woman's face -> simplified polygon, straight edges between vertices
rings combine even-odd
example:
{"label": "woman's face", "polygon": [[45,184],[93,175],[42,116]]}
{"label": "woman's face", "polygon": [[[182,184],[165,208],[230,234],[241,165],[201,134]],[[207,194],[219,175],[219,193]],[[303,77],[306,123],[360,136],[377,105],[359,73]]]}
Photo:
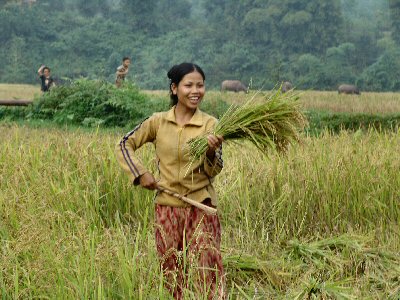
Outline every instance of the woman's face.
{"label": "woman's face", "polygon": [[197,71],[193,71],[193,72],[186,74],[182,79],[177,86],[174,83],[172,86],[172,91],[174,95],[177,95],[178,99],[178,105],[182,105],[191,110],[195,110],[198,106],[203,98],[205,93],[205,86],[203,78],[201,74]]}

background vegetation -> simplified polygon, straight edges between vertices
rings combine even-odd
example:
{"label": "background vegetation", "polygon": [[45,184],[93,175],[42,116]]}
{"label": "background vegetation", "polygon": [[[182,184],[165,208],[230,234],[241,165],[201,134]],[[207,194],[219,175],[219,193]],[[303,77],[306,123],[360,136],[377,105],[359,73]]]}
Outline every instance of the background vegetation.
{"label": "background vegetation", "polygon": [[142,89],[167,89],[166,71],[174,64],[184,61],[195,61],[205,68],[209,87],[217,88],[223,79],[239,79],[247,84],[251,82],[257,87],[272,88],[278,81],[291,80],[300,89],[334,90],[341,82],[357,83],[362,90],[377,91],[400,91],[400,0],[270,0],[266,1],[250,0],[227,1],[199,0],[157,1],[109,0],[105,1],[91,0],[13,0],[0,2],[0,65],[0,82],[15,83],[34,83],[38,81],[36,72],[41,63],[49,65],[57,78],[73,78],[86,77],[113,81],[115,70],[124,55],[131,56],[133,60],[132,69],[129,75]]}
{"label": "background vegetation", "polygon": [[[163,94],[155,95],[150,95],[142,91],[134,84],[128,81],[123,84],[121,88],[116,88],[115,85],[105,81],[81,79],[72,82],[66,85],[57,86],[51,89],[48,93],[38,94],[34,96],[33,104],[28,107],[0,107],[0,119],[17,120],[26,120],[48,121],[54,124],[62,124],[93,127],[101,126],[104,127],[124,127],[131,128],[137,125],[141,121],[150,116],[155,112],[164,111],[170,108],[170,102],[167,90]],[[214,98],[204,102],[201,109],[217,118],[228,108],[228,104],[219,98]],[[13,94],[14,96],[20,94],[13,88],[10,89],[10,85],[4,85],[5,89],[9,89],[8,93],[4,92],[1,94],[8,95]],[[21,94],[32,98],[34,93],[31,89],[31,94],[25,93]]]}
{"label": "background vegetation", "polygon": [[[132,128],[156,111],[166,111],[169,107],[168,91],[142,91],[134,84],[128,81],[119,89],[112,84],[105,81],[81,79],[64,86],[57,86],[47,93],[36,96],[31,107],[0,107],[0,120],[16,121],[51,122],[48,124],[69,125],[91,127],[119,127]],[[307,132],[314,135],[319,134],[327,129],[332,133],[337,133],[344,129],[352,131],[374,129],[380,131],[396,131],[400,126],[400,103],[394,94],[383,95],[367,94],[360,96],[339,95],[333,92],[296,92],[300,97],[302,106],[308,121]],[[202,110],[218,118],[226,111],[230,104],[239,104],[254,96],[263,102],[269,92],[265,91],[250,91],[247,95],[243,93],[238,94],[213,91],[207,94],[201,106]],[[10,88],[10,84],[3,87],[18,96],[14,88]],[[22,95],[27,95],[25,91]]]}

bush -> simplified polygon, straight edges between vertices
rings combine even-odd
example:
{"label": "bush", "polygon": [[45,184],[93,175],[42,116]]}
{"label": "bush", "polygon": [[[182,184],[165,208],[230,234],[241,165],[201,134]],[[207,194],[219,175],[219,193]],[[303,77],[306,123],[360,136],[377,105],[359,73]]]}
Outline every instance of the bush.
{"label": "bush", "polygon": [[27,117],[33,119],[43,119],[52,120],[60,124],[69,124],[89,126],[121,126],[137,124],[141,120],[156,111],[167,109],[167,104],[159,100],[152,100],[145,94],[141,92],[137,86],[132,83],[128,82],[118,89],[113,84],[103,81],[81,79],[83,80],[78,80],[67,86],[59,86],[54,88],[49,92],[35,99],[34,103]]}
{"label": "bush", "polygon": [[365,69],[357,81],[357,85],[366,91],[396,91],[400,90],[400,51],[396,49],[397,50],[388,50],[383,53],[376,62]]}
{"label": "bush", "polygon": [[[152,97],[140,91],[136,85],[130,82],[125,82],[121,88],[117,88],[112,84],[104,81],[81,79],[64,86],[56,86],[51,91],[40,96],[35,99],[32,106],[27,108],[0,108],[0,119],[11,120],[19,120],[23,119],[34,120],[45,120],[59,124],[67,124],[90,127],[100,126],[109,127],[133,127],[147,117],[158,111],[165,111],[169,109],[169,101],[167,97],[153,96]],[[227,110],[228,105],[219,98],[205,101],[201,107],[202,110],[218,118],[221,115]]]}
{"label": "bush", "polygon": [[308,133],[317,134],[326,129],[333,133],[337,133],[343,130],[355,131],[360,129],[365,130],[372,128],[380,131],[400,129],[400,114],[380,115],[374,115],[359,113],[361,114],[339,113],[334,113],[319,111],[308,111],[306,115],[309,122],[309,126],[306,130]]}
{"label": "bush", "polygon": [[200,107],[202,111],[203,111],[219,119],[226,111],[229,107],[229,105],[223,100],[221,96],[217,97],[213,96],[215,97],[209,98],[207,98],[206,101],[203,100]]}

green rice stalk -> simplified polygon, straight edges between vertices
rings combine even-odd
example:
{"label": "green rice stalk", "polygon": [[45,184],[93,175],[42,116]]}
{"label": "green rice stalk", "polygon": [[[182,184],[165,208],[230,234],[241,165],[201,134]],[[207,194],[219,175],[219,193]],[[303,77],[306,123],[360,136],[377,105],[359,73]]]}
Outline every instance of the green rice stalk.
{"label": "green rice stalk", "polygon": [[281,93],[279,88],[261,101],[255,101],[255,95],[248,100],[242,106],[231,105],[227,111],[221,117],[214,131],[190,140],[188,144],[193,161],[200,159],[208,149],[207,134],[222,135],[225,141],[233,141],[248,140],[254,144],[259,150],[266,154],[271,148],[280,152],[285,152],[290,144],[299,141],[299,135],[306,123],[304,115],[301,113],[298,100],[299,96],[295,92]]}

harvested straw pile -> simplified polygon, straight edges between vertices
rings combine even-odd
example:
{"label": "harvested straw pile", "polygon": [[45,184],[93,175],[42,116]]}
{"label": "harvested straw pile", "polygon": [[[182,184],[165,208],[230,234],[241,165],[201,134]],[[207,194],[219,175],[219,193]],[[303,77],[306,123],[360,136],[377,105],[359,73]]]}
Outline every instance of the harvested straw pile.
{"label": "harvested straw pile", "polygon": [[[256,101],[254,95],[241,106],[232,105],[220,119],[213,134],[223,136],[225,141],[240,140],[249,140],[260,150],[264,153],[271,149],[275,149],[279,152],[284,152],[290,144],[299,141],[299,134],[306,124],[306,120],[299,107],[298,94],[291,92],[283,94],[279,89],[265,97],[263,101]],[[189,141],[190,152],[193,160],[199,159],[206,151],[208,146],[206,136],[200,136]]]}

